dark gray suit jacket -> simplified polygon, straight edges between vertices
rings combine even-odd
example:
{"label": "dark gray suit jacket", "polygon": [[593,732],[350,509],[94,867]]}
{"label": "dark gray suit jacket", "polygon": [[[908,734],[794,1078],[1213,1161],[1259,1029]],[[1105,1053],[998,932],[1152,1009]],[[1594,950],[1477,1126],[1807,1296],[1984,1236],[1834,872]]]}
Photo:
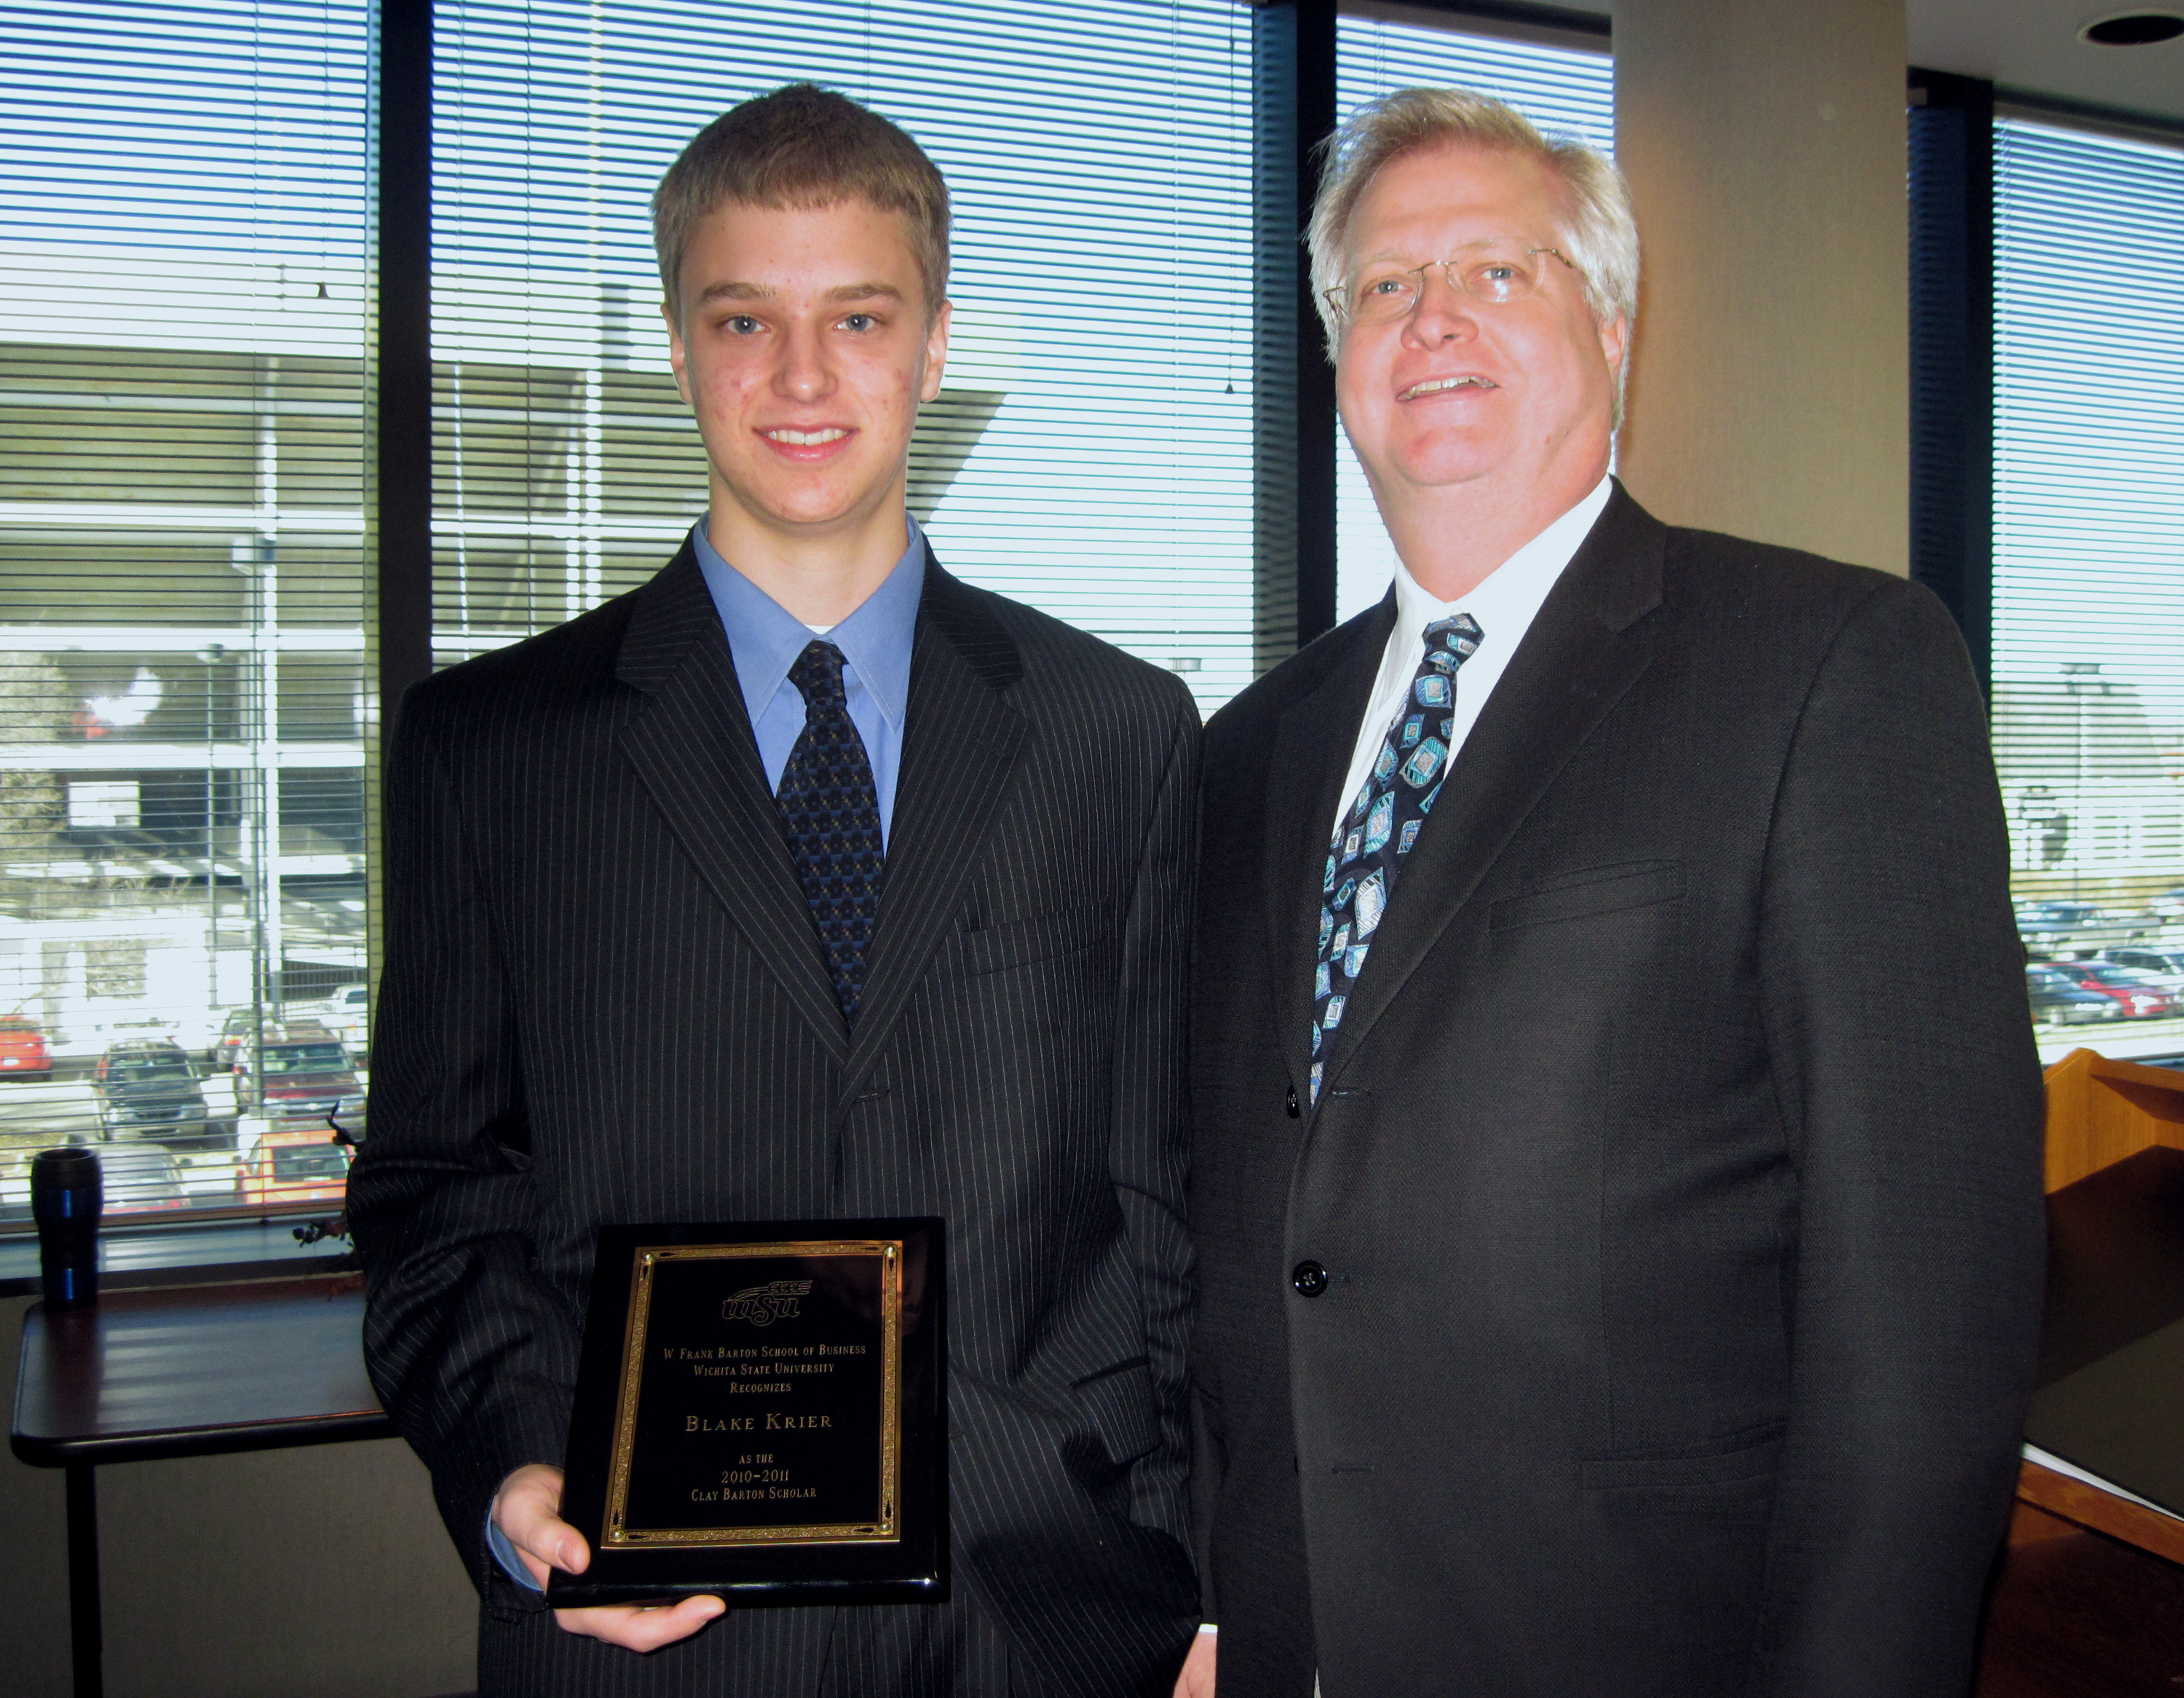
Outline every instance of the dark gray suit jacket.
{"label": "dark gray suit jacket", "polygon": [[387,768],[388,956],[375,1038],[370,1133],[350,1181],[350,1213],[370,1282],[366,1354],[384,1402],[431,1469],[447,1524],[486,1596],[481,1667],[487,1685],[529,1691],[812,1693],[837,1628],[831,1610],[734,1611],[691,1641],[642,1659],[559,1634],[535,1599],[500,1576],[481,1538],[491,1494],[516,1466],[561,1460],[596,1228],[603,1223],[934,1214],[947,1217],[954,1586],[1003,1630],[1012,1663],[1053,1695],[1165,1694],[1195,1625],[1197,1593],[1186,1553],[1184,1008],[1199,724],[1178,681],[1072,628],[926,567],[885,884],[855,1038],[842,1021],[760,765],[719,620],[688,546],[653,582],[554,631],[443,673],[409,694]]}
{"label": "dark gray suit jacket", "polygon": [[[1337,792],[1392,617],[1391,600],[1314,644],[1240,695],[1209,725],[1196,1002],[1192,1223],[1202,1281],[1195,1359],[1223,1698],[1306,1698],[1317,1666],[1327,1697],[1932,1698],[1965,1692],[1981,1584],[2003,1525],[2032,1363],[2040,1294],[2042,1091],[2007,889],[2006,839],[1980,697],[1958,634],[1934,596],[1898,578],[1654,521],[1619,490],[1550,595],[1473,732],[1401,875],[1329,1055],[1321,1106],[1290,1108],[1306,1082],[1316,916]],[[1300,1295],[1292,1271],[1312,1260],[1329,1272],[1323,1295]]]}

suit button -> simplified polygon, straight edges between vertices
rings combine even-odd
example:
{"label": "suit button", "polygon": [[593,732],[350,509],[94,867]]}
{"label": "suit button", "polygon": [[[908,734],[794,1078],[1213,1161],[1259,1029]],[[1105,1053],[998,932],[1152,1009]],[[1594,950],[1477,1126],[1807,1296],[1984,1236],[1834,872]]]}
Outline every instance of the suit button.
{"label": "suit button", "polygon": [[1326,1290],[1329,1282],[1327,1271],[1322,1265],[1314,1260],[1306,1260],[1296,1265],[1292,1274],[1292,1285],[1299,1294],[1308,1299],[1318,1298]]}
{"label": "suit button", "polygon": [[1293,1085],[1288,1088],[1285,1101],[1285,1109],[1289,1117],[1294,1119],[1301,1118],[1301,1108],[1299,1097]]}

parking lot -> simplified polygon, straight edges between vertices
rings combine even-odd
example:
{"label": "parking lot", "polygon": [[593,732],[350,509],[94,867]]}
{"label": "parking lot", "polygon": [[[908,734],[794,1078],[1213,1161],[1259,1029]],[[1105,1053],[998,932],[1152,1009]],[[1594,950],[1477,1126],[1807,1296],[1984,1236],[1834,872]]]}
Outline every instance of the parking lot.
{"label": "parking lot", "polygon": [[2128,993],[2134,986],[2164,991],[2173,1003],[2183,992],[2184,889],[2164,892],[2146,907],[2103,908],[2092,902],[2057,897],[2018,903],[2017,924],[2025,948],[2038,1024],[2036,1036],[2042,1065],[2050,1064],[2078,1047],[2090,1048],[2109,1058],[2152,1062],[2184,1057],[2184,1007],[2148,1017],[2123,997],[2131,1017],[2046,1024],[2055,1012],[2052,993],[2039,986],[2046,967],[2058,968],[2081,979],[2081,969],[2113,959],[2130,970],[2106,980],[2111,989]]}
{"label": "parking lot", "polygon": [[[20,1218],[28,1209],[30,1161],[38,1150],[71,1142],[114,1153],[160,1148],[173,1159],[176,1178],[185,1199],[199,1206],[220,1206],[237,1201],[238,1114],[232,1074],[214,1071],[200,1081],[209,1114],[205,1136],[165,1143],[140,1139],[103,1140],[98,1097],[86,1073],[64,1064],[53,1079],[0,1078],[0,1217]],[[2184,1060],[2184,1017],[2131,1019],[2035,1029],[2042,1065],[2051,1064],[2078,1047],[2088,1047],[2109,1058],[2148,1061]]]}
{"label": "parking lot", "polygon": [[2037,1028],[2037,1044],[2042,1066],[2048,1065],[2079,1047],[2089,1048],[2110,1059],[2153,1061],[2184,1056],[2184,1017],[2166,1019],[2108,1021],[2095,1025]]}
{"label": "parking lot", "polygon": [[[0,1081],[0,1216],[18,1219],[29,1205],[29,1165],[38,1150],[72,1143],[115,1153],[159,1149],[172,1159],[175,1181],[187,1204],[218,1207],[237,1201],[238,1121],[232,1075],[216,1074],[201,1081],[209,1115],[204,1136],[170,1141],[103,1138],[98,1097],[87,1077]],[[129,1212],[125,1198],[111,1212]]]}

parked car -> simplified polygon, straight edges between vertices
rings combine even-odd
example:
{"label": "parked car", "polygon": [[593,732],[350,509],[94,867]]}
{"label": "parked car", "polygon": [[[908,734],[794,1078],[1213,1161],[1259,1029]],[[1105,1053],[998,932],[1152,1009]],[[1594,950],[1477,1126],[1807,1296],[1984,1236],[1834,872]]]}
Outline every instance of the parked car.
{"label": "parked car", "polygon": [[[96,1143],[90,1146],[100,1160],[103,1215],[177,1209],[190,1206],[175,1156],[158,1145],[133,1143]],[[30,1166],[27,1163],[0,1171],[0,1222],[24,1221],[32,1219]]]}
{"label": "parked car", "polygon": [[129,1137],[167,1139],[203,1137],[208,1130],[208,1110],[201,1086],[182,1049],[170,1040],[121,1042],[110,1046],[97,1064],[92,1082],[99,1104],[102,1134],[108,1140]]}
{"label": "parked car", "polygon": [[2111,995],[2083,988],[2062,969],[2047,965],[2029,965],[2025,971],[2035,1022],[2050,1025],[2090,1024],[2126,1018],[2123,1004]]}
{"label": "parked car", "polygon": [[230,1013],[220,1032],[207,1053],[206,1058],[209,1068],[213,1072],[233,1071],[238,1064],[242,1049],[256,1029],[259,1016],[252,1010],[246,1008]]}
{"label": "parked car", "polygon": [[2109,961],[2091,960],[2059,964],[2064,972],[2085,989],[2106,994],[2119,1002],[2131,1018],[2158,1018],[2175,1014],[2180,1006],[2177,996],[2146,975]]}
{"label": "parked car", "polygon": [[53,1064],[47,1038],[35,1021],[19,1014],[0,1015],[0,1076],[49,1076]]}
{"label": "parked car", "polygon": [[2184,887],[2164,891],[2152,897],[2148,902],[2149,911],[2166,921],[2184,920]]}
{"label": "parked car", "polygon": [[2018,903],[2015,909],[2017,927],[2026,948],[2034,955],[2083,955],[2143,937],[2153,923],[2148,916],[2126,916],[2109,913],[2091,902],[2050,900]]}
{"label": "parked car", "polygon": [[354,1146],[362,1144],[367,1134],[367,1098],[360,1092],[343,1098],[328,1118],[331,1125],[339,1136],[336,1140]]}
{"label": "parked car", "polygon": [[2184,950],[2137,947],[2111,949],[2105,958],[2142,973],[2173,991],[2184,991]]}
{"label": "parked car", "polygon": [[274,1207],[309,1203],[339,1204],[343,1201],[352,1150],[336,1140],[328,1125],[269,1121],[266,1130],[242,1152],[237,1165],[240,1198],[246,1206]]}
{"label": "parked car", "polygon": [[362,1086],[349,1064],[343,1046],[332,1032],[315,1022],[266,1025],[255,1043],[245,1043],[237,1070],[236,1093],[238,1108],[284,1119],[306,1118],[323,1124],[346,1098],[359,1094]]}
{"label": "parked car", "polygon": [[107,1215],[181,1209],[189,1205],[175,1157],[166,1150],[149,1146],[105,1142],[94,1147],[100,1163],[103,1197],[103,1213]]}
{"label": "parked car", "polygon": [[369,1038],[369,987],[364,984],[339,986],[323,1005],[317,1019],[340,1039],[353,1058],[361,1057],[366,1052]]}

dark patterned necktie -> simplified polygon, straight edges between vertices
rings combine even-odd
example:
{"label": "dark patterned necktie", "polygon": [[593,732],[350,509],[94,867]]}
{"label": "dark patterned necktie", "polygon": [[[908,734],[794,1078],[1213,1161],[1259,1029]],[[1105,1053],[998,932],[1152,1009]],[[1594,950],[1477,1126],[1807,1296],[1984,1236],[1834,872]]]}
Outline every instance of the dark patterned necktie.
{"label": "dark patterned necktie", "polygon": [[815,640],[805,646],[787,674],[806,703],[806,720],[783,771],[775,797],[797,871],[844,1019],[854,1028],[884,869],[883,851],[875,784],[866,751],[846,707],[842,673],[845,657],[833,643]]}
{"label": "dark patterned necktie", "polygon": [[1315,973],[1310,1094],[1315,1104],[1322,1087],[1324,1051],[1340,1024],[1353,986],[1361,974],[1401,867],[1434,806],[1449,765],[1457,671],[1483,640],[1481,628],[1468,612],[1432,623],[1424,631],[1425,654],[1364,783],[1336,826],[1325,865]]}

